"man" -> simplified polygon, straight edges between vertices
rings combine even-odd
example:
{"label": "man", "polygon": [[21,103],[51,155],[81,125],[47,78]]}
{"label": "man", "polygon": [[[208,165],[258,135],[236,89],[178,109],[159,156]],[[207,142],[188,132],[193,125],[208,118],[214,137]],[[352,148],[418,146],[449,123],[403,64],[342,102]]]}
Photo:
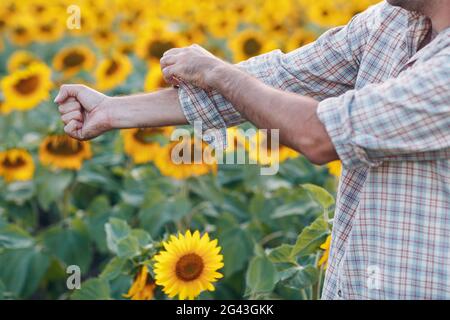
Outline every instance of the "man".
{"label": "man", "polygon": [[314,163],[321,164],[340,158],[344,167],[339,188],[333,230],[329,265],[323,292],[324,299],[450,299],[450,0],[391,0],[373,7],[353,19],[348,25],[328,31],[314,43],[287,54],[276,51],[248,60],[236,66],[224,62],[197,46],[169,50],[160,61],[166,81],[179,87],[148,94],[111,98],[86,87],[77,85],[64,85],[55,100],[59,105],[67,134],[78,139],[89,139],[114,128],[144,127],[183,124],[201,119],[205,129],[218,129],[204,138],[219,148],[225,140],[225,128],[248,120],[260,128],[279,129],[282,143],[299,151]]}

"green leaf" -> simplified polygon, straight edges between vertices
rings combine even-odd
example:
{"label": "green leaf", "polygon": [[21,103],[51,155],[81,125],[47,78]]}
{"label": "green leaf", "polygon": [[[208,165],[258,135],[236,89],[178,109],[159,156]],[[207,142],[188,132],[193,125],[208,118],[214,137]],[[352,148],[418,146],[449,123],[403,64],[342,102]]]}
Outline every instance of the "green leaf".
{"label": "green leaf", "polygon": [[5,298],[6,286],[4,284],[0,279],[0,300],[6,299]]}
{"label": "green leaf", "polygon": [[152,188],[147,193],[142,208],[139,213],[139,218],[142,224],[141,226],[145,229],[149,231],[151,235],[155,237],[159,235],[163,229],[164,225],[167,223],[177,221],[190,212],[192,205],[188,197],[179,194],[169,197],[157,188]]}
{"label": "green leaf", "polygon": [[303,215],[314,209],[319,209],[319,207],[315,202],[311,201],[308,198],[309,202],[304,202],[304,200],[286,204],[278,207],[274,210],[272,215],[270,216],[274,219],[284,218],[287,217],[297,215]]}
{"label": "green leaf", "polygon": [[304,267],[295,267],[288,269],[291,273],[293,275],[282,282],[287,287],[298,290],[308,287],[317,283],[319,277],[319,273],[318,269],[311,265],[308,265]]}
{"label": "green leaf", "polygon": [[23,205],[25,201],[29,200],[33,195],[35,190],[34,186],[32,182],[14,182],[7,185],[6,189],[4,194],[5,200],[13,202],[19,205]]}
{"label": "green leaf", "polygon": [[277,247],[270,251],[268,258],[274,263],[295,263],[295,258],[294,260],[292,256],[291,258],[291,254],[293,247],[292,245],[284,244],[278,247]]}
{"label": "green leaf", "polygon": [[33,247],[32,248],[10,249],[6,249],[0,253],[0,279],[4,284],[9,292],[12,292],[16,297],[27,298],[34,293],[41,281],[48,268],[50,260],[49,257],[40,250]]}
{"label": "green leaf", "polygon": [[309,226],[304,228],[298,237],[296,242],[291,252],[291,257],[293,258],[297,256],[301,257],[312,253],[316,251],[325,240],[329,233],[328,227],[328,223],[320,216]]}
{"label": "green leaf", "polygon": [[335,202],[334,198],[328,191],[323,188],[320,187],[312,184],[303,184],[302,186],[304,189],[308,191],[315,201],[319,203],[324,210],[328,210],[331,206],[333,206]]}
{"label": "green leaf", "polygon": [[120,240],[124,239],[130,235],[131,229],[127,223],[127,222],[121,219],[114,218],[110,218],[108,223],[105,224],[105,227],[107,242],[108,249],[117,254],[118,252],[118,244]]}
{"label": "green leaf", "polygon": [[246,277],[246,284],[248,288],[252,294],[259,293],[266,293],[270,292],[274,289],[276,282],[276,270],[273,264],[267,257],[255,256],[250,262],[247,272]]}
{"label": "green leaf", "polygon": [[244,230],[238,227],[237,227],[226,230],[219,237],[220,244],[222,248],[222,252],[224,257],[224,276],[227,277],[238,271],[243,269],[253,251],[253,244],[251,240]]}
{"label": "green leaf", "polygon": [[34,240],[26,231],[22,229],[18,226],[13,224],[8,224],[0,228],[0,248],[8,248],[13,249],[30,247],[34,244]]}
{"label": "green leaf", "polygon": [[107,279],[93,278],[86,281],[81,284],[81,289],[75,291],[71,296],[71,300],[106,300],[110,299],[110,289]]}
{"label": "green leaf", "polygon": [[[50,252],[63,262],[66,266],[71,265],[77,265],[81,268],[82,272],[88,272],[90,264],[92,260],[92,250],[87,232],[80,227],[73,225],[67,229],[57,226],[53,227],[44,232],[41,236],[43,240],[43,242]],[[74,220],[72,224],[77,223]]]}
{"label": "green leaf", "polygon": [[72,181],[73,175],[70,171],[63,171],[58,173],[54,173],[46,172],[40,176],[37,180],[37,194],[39,202],[43,209],[48,210],[53,202],[62,197],[63,193],[70,183]]}
{"label": "green leaf", "polygon": [[148,245],[152,240],[151,236],[145,230],[139,229],[134,229],[131,231],[131,235],[137,239],[139,244],[139,246],[144,247]]}
{"label": "green leaf", "polygon": [[103,279],[110,280],[117,278],[121,273],[126,262],[126,260],[118,257],[113,257],[104,268],[99,277]]}
{"label": "green leaf", "polygon": [[131,235],[127,237],[118,241],[117,244],[117,250],[116,252],[119,257],[124,258],[131,258],[136,256],[139,255],[140,251],[140,247],[138,239],[135,237]]}

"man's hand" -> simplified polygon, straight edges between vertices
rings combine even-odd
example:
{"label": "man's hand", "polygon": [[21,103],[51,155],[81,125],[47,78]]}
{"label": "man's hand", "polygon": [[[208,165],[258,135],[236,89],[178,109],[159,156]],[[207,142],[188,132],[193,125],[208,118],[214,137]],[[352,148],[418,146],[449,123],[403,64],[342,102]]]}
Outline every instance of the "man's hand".
{"label": "man's hand", "polygon": [[64,130],[69,136],[79,140],[88,140],[94,138],[111,129],[111,125],[107,108],[109,97],[86,86],[82,85],[73,84],[71,85],[62,85],[59,92],[54,101],[59,105],[59,110],[61,114],[61,118],[65,125]]}
{"label": "man's hand", "polygon": [[178,85],[180,81],[183,81],[204,89],[209,89],[216,78],[217,74],[215,72],[218,67],[229,65],[227,63],[216,57],[205,49],[198,45],[195,44],[188,47],[171,49],[164,53],[164,54],[160,61],[162,71],[165,81],[173,85]]}

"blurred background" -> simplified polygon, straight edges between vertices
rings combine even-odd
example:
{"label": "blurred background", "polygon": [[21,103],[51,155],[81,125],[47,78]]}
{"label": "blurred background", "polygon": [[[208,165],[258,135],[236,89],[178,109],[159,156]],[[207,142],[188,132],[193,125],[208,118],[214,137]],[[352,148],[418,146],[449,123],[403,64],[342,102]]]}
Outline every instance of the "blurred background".
{"label": "blurred background", "polygon": [[[208,233],[220,243],[224,257],[223,278],[215,286],[216,291],[203,293],[200,299],[243,299],[248,298],[319,299],[324,275],[335,194],[341,165],[337,162],[318,168],[292,150],[282,147],[279,153],[281,164],[279,173],[274,176],[260,176],[260,165],[268,165],[273,159],[249,153],[248,157],[257,160],[258,165],[175,165],[170,160],[172,144],[168,138],[173,128],[130,130],[108,133],[90,142],[78,142],[64,135],[56,106],[52,101],[62,83],[82,83],[113,96],[153,91],[166,86],[157,62],[167,49],[196,43],[228,61],[238,62],[277,48],[287,52],[308,44],[329,28],[347,23],[352,17],[378,1],[372,0],[227,0],[85,0],[1,0],[0,9],[0,299],[124,299],[142,265],[148,265],[151,293],[140,298],[167,299],[153,281],[151,257],[161,248],[161,240],[189,229]],[[71,265],[79,265],[83,282],[81,290],[68,290],[66,268]],[[233,153],[238,145],[247,146],[242,136],[230,129],[233,141],[227,151]],[[259,143],[265,138],[258,135],[253,142]]]}

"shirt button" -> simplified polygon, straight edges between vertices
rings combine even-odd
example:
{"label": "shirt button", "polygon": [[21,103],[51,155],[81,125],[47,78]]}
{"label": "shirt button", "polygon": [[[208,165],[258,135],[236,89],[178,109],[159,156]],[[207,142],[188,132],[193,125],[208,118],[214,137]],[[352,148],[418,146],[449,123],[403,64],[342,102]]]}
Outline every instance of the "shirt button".
{"label": "shirt button", "polygon": [[339,289],[337,293],[339,297],[342,297],[342,291],[340,290]]}

